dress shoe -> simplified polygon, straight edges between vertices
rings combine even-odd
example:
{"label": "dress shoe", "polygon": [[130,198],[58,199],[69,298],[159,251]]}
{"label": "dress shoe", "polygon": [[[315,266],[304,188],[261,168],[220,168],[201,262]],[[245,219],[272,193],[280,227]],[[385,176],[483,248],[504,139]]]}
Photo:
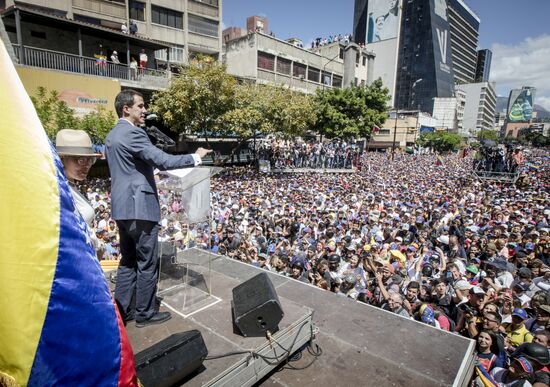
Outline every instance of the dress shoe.
{"label": "dress shoe", "polygon": [[141,327],[145,327],[151,325],[163,323],[171,318],[171,316],[170,312],[158,312],[148,319],[144,320],[136,320],[136,327],[141,328]]}

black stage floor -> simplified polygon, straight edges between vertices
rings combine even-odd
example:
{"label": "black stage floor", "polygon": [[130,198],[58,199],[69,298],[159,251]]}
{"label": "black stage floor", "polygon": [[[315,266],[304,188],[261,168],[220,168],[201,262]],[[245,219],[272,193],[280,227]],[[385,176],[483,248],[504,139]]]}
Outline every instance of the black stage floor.
{"label": "black stage floor", "polygon": [[[474,341],[431,327],[276,274],[270,274],[270,278],[275,286],[285,314],[280,326],[282,330],[303,319],[314,310],[313,321],[320,331],[315,339],[324,352],[311,366],[303,370],[293,370],[307,365],[315,358],[305,350],[300,360],[281,366],[263,378],[259,384],[267,386],[389,386],[465,386],[472,371]],[[172,311],[173,318],[164,324],[137,329],[132,322],[127,329],[134,351],[139,352],[173,333],[193,329],[201,331],[210,354],[219,354],[241,349],[259,348],[267,342],[265,338],[245,338],[234,332],[231,315],[232,288],[257,274],[261,271],[250,265],[200,250],[193,249],[179,254],[179,262],[194,262],[189,266],[171,271],[164,268],[159,288],[166,304],[162,309]],[[246,356],[205,361],[205,370],[188,381],[186,385],[195,386],[207,384],[217,375],[234,366]],[[185,292],[185,300],[182,295],[183,281],[195,290]],[[206,295],[210,288],[212,296]]]}

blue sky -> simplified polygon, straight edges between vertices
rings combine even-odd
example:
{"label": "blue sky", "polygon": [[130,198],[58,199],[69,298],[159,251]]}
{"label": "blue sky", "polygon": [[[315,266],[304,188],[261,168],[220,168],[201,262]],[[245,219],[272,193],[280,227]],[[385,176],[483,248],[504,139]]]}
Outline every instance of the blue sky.
{"label": "blue sky", "polygon": [[[536,86],[538,90],[536,102],[550,110],[550,28],[549,24],[550,0],[465,0],[466,4],[481,18],[479,48],[491,48],[494,52],[492,71],[492,78],[497,84],[498,95],[507,95],[510,89],[524,85]],[[341,33],[351,33],[353,20],[353,0],[235,0],[225,0],[223,4],[223,18],[224,26],[236,26],[245,27],[247,15],[263,15],[269,17],[270,29],[280,38],[299,37],[307,44],[315,38]]]}

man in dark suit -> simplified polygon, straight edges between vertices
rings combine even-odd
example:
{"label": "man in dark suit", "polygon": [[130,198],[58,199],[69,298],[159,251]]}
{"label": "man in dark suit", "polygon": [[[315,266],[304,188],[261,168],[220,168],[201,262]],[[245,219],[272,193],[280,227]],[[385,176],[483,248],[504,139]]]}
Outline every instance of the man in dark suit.
{"label": "man in dark suit", "polygon": [[[115,109],[120,119],[106,138],[106,154],[111,176],[111,197],[112,217],[119,227],[121,259],[119,265],[115,290],[115,299],[126,322],[135,317],[137,328],[166,321],[171,317],[170,312],[157,312],[155,306],[156,291],[159,271],[159,260],[157,252],[160,215],[160,209],[157,190],[154,178],[154,168],[165,170],[187,167],[193,167],[202,163],[201,159],[211,151],[199,147],[194,155],[172,155],[165,153],[152,145],[144,129],[140,127],[144,122],[146,109],[142,95],[134,90],[124,90],[118,94],[115,100]],[[129,309],[134,290],[136,294],[135,314]]]}

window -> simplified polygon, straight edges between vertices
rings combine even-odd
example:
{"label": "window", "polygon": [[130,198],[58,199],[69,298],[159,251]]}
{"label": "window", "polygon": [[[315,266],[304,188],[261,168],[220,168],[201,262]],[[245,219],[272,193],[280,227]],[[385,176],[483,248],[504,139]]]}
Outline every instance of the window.
{"label": "window", "polygon": [[324,85],[326,85],[330,86],[331,84],[331,74],[332,73],[323,71],[322,74],[321,78]]}
{"label": "window", "polygon": [[130,0],[129,3],[129,18],[132,19],[140,21],[145,21],[145,4],[141,2],[137,1]]}
{"label": "window", "polygon": [[291,73],[291,61],[287,59],[281,58],[283,57],[278,57],[277,60],[277,72],[283,74],[290,75]]}
{"label": "window", "polygon": [[306,75],[306,66],[302,64],[295,62],[294,61],[293,68],[293,76],[296,77],[303,79],[305,79]]}
{"label": "window", "polygon": [[366,66],[366,56],[363,56],[362,63],[363,66]]}
{"label": "window", "polygon": [[[177,62],[178,63],[183,63],[184,61],[184,48],[182,47],[171,47],[170,50],[170,56],[169,58],[171,63]],[[158,50],[156,51],[155,52],[155,58],[157,59],[166,61],[167,59],[166,50]]]}
{"label": "window", "polygon": [[265,53],[260,51],[259,53],[258,51],[258,68],[261,69],[272,71],[274,71],[275,67],[275,56],[270,54]]}
{"label": "window", "polygon": [[343,48],[340,48],[339,51],[339,58],[343,60],[344,58],[344,52]]}
{"label": "window", "polygon": [[170,27],[179,29],[183,29],[183,14],[180,12],[161,7],[154,5],[151,6],[152,15],[151,19],[152,23],[154,23]]}
{"label": "window", "polygon": [[210,36],[217,37],[218,35],[218,22],[213,20],[194,15],[188,14],[188,21],[189,25],[188,27],[189,31]]}
{"label": "window", "polygon": [[336,88],[342,88],[342,77],[334,74],[333,77],[333,87]]}
{"label": "window", "polygon": [[308,70],[308,80],[316,82],[320,82],[319,81],[320,70],[310,67]]}
{"label": "window", "polygon": [[392,130],[388,129],[381,128],[378,133],[380,135],[389,135],[391,131]]}

